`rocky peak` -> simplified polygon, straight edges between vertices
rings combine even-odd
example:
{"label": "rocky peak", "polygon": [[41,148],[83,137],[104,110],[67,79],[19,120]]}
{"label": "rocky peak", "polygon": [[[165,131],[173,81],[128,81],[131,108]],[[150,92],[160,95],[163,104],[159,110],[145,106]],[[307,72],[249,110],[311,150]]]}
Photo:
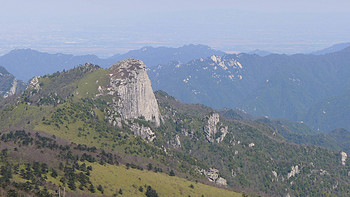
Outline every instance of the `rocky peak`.
{"label": "rocky peak", "polygon": [[115,64],[110,68],[113,78],[121,80],[125,80],[127,79],[131,80],[137,78],[137,76],[145,70],[145,65],[141,60],[133,59],[126,59],[121,61],[120,61]]}
{"label": "rocky peak", "polygon": [[157,101],[153,92],[153,90],[145,68],[145,65],[142,61],[134,59],[126,59],[115,64],[110,68],[110,71],[109,78],[110,76],[109,93],[107,94],[114,95],[117,97],[113,102],[114,110],[118,112],[124,120],[125,119],[141,118],[149,121],[154,122],[156,126],[160,126],[161,116]]}

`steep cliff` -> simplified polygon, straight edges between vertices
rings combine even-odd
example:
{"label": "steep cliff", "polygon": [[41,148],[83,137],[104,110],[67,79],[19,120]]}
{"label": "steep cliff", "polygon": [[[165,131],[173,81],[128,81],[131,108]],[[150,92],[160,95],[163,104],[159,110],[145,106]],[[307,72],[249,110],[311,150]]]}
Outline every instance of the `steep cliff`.
{"label": "steep cliff", "polygon": [[118,112],[123,119],[139,118],[154,122],[158,127],[161,121],[161,117],[157,102],[152,89],[150,80],[149,79],[145,67],[145,65],[142,61],[134,59],[127,59],[114,64],[110,69],[110,74],[109,94],[117,96],[118,98],[113,100],[113,104],[114,110]]}

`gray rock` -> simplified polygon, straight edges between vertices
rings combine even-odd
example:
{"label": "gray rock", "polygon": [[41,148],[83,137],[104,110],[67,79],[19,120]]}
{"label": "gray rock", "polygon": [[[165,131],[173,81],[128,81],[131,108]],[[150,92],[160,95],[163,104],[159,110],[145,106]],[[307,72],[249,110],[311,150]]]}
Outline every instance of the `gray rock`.
{"label": "gray rock", "polygon": [[155,134],[150,128],[143,125],[139,125],[138,123],[133,123],[135,124],[132,124],[130,128],[131,128],[131,129],[134,133],[136,135],[151,142],[156,138],[156,135]]}
{"label": "gray rock", "polygon": [[[162,120],[157,101],[153,92],[150,81],[147,74],[144,63],[142,61],[134,59],[128,59],[115,63],[109,70],[109,83],[105,86],[98,86],[98,93],[96,96],[111,95],[113,96],[110,106],[113,108],[114,114],[118,114],[122,120],[131,119],[142,119],[153,122],[157,126],[159,126]],[[115,124],[120,126],[120,120],[116,120]],[[109,121],[113,123],[113,118],[110,116]]]}
{"label": "gray rock", "polygon": [[[223,141],[228,132],[228,127],[226,126],[222,126],[220,123],[219,113],[211,113],[207,118],[206,116],[207,123],[203,128],[206,135],[207,140],[212,143],[213,142],[216,140],[219,143]],[[220,136],[216,138],[216,134],[220,131],[221,135]],[[219,130],[218,128],[219,126]]]}
{"label": "gray rock", "polygon": [[158,104],[152,89],[151,84],[146,71],[144,63],[142,61],[134,59],[126,59],[115,64],[110,68],[111,72],[110,77],[110,92],[119,98],[114,102],[115,110],[119,112],[123,119],[140,118],[144,118],[145,120],[154,122],[159,127],[161,120],[161,115],[159,109]]}
{"label": "gray rock", "polygon": [[295,176],[300,173],[300,170],[298,165],[294,166],[293,167],[292,165],[291,170],[287,175],[287,179],[291,179],[290,178]]}
{"label": "gray rock", "polygon": [[225,179],[221,177],[220,177],[216,180],[216,184],[224,186],[227,186],[227,182],[226,179]]}
{"label": "gray rock", "polygon": [[15,94],[16,94],[17,84],[18,84],[16,79],[14,77],[13,83],[12,81],[12,86],[9,91],[6,92],[3,97],[6,98],[9,96],[11,96]]}
{"label": "gray rock", "polygon": [[346,164],[347,154],[346,153],[342,151],[340,154],[341,156],[341,162],[344,167]]}

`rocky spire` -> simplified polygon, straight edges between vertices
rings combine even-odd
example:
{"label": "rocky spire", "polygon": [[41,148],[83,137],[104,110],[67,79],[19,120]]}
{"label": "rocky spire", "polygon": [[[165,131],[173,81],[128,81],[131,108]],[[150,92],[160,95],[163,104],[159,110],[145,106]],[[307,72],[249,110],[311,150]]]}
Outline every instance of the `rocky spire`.
{"label": "rocky spire", "polygon": [[158,104],[152,89],[150,80],[149,79],[145,67],[145,65],[142,61],[134,59],[126,59],[115,64],[110,68],[110,87],[118,99],[115,99],[114,102],[115,110],[119,112],[123,119],[138,118],[143,118],[146,120],[154,122],[158,126],[160,125],[161,115],[159,109]]}

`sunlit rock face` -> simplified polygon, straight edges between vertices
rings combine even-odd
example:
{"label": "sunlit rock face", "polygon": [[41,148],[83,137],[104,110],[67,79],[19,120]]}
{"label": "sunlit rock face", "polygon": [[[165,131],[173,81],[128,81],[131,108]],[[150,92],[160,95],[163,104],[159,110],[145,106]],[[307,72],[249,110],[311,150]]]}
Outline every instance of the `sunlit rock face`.
{"label": "sunlit rock face", "polygon": [[111,67],[110,80],[109,94],[116,95],[117,97],[113,102],[115,110],[120,114],[123,119],[141,118],[155,123],[156,126],[159,126],[161,121],[161,117],[157,101],[153,92],[153,90],[145,68],[145,65],[142,61],[134,59],[126,59],[115,64]]}

